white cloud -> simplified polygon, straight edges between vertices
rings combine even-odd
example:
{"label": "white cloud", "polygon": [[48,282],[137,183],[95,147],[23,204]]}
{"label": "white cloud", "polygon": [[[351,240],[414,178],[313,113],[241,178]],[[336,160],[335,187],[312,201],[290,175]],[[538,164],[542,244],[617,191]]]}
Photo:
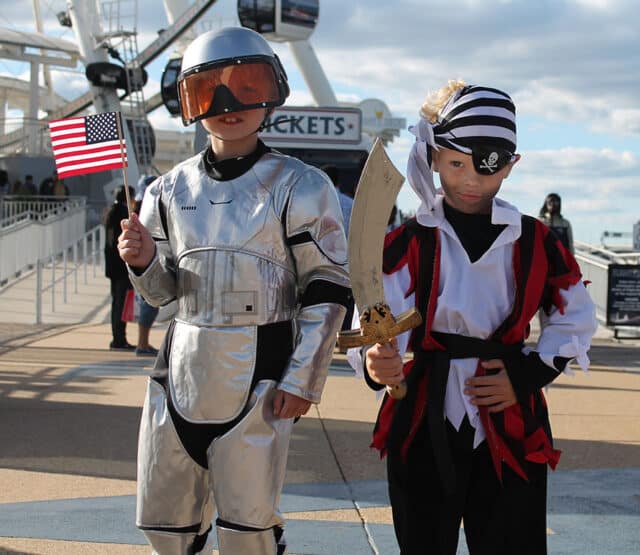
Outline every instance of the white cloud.
{"label": "white cloud", "polygon": [[[637,74],[640,70],[636,21],[640,19],[640,3],[631,0],[606,3],[609,9],[593,11],[597,3],[582,4],[566,0],[546,3],[433,0],[427,8],[423,2],[396,1],[392,11],[383,5],[359,2],[344,3],[331,0],[323,4],[320,23],[312,41],[325,68],[331,79],[348,85],[366,85],[387,94],[381,94],[393,110],[414,110],[426,91],[438,87],[451,77],[463,77],[469,82],[494,84],[511,92],[524,102],[518,109],[562,121],[589,123],[597,133],[615,127],[619,132],[640,135],[635,117],[630,124],[625,118],[627,111],[636,109]],[[620,110],[625,116],[614,116]]]}
{"label": "white cloud", "polygon": [[622,4],[620,1],[620,3],[615,0],[569,0],[582,8],[583,7],[590,9],[602,11],[610,10],[617,4]]}
{"label": "white cloud", "polygon": [[[608,221],[625,226],[640,216],[640,109],[637,93],[640,70],[639,41],[640,2],[636,0],[557,0],[542,2],[499,0],[397,0],[392,3],[364,0],[322,0],[319,24],[310,41],[339,100],[352,103],[372,96],[384,100],[394,116],[406,118],[409,125],[415,121],[419,105],[428,91],[438,88],[450,78],[462,77],[469,83],[489,84],[510,91],[518,107],[519,143],[527,147],[525,155],[503,187],[504,196],[529,213],[536,213],[549,190],[562,193],[570,218],[587,233]],[[138,0],[138,44],[141,49],[155,39],[158,30],[167,26],[167,18],[158,0]],[[309,104],[312,100],[286,44],[273,45],[288,70],[292,84],[291,104]],[[33,28],[30,3],[16,1],[2,7],[0,26]],[[74,41],[73,31],[60,27],[54,14],[67,8],[64,0],[48,0],[42,10],[46,31]],[[87,91],[83,74],[54,73],[55,90],[69,99]],[[235,23],[236,0],[218,0],[206,16],[211,22]],[[405,131],[387,149],[403,174],[413,137]],[[180,120],[170,119],[162,107],[150,115],[151,122],[161,128],[182,128]],[[163,62],[156,63],[145,91],[146,98],[157,92]],[[539,138],[545,128],[553,129],[553,150],[544,148]],[[406,207],[417,203],[406,186],[399,197]],[[27,65],[17,72],[29,78]],[[539,140],[531,149],[531,135]],[[2,73],[7,64],[0,62]]]}
{"label": "white cloud", "polygon": [[180,117],[173,117],[162,107],[156,110],[155,110],[148,115],[149,121],[154,129],[173,130],[182,132],[186,130]]}
{"label": "white cloud", "polygon": [[533,175],[550,174],[560,178],[568,177],[598,179],[607,177],[637,175],[640,171],[640,162],[635,154],[629,151],[617,152],[607,148],[597,150],[586,148],[565,147],[557,150],[535,151],[527,152],[516,166],[516,170],[520,173]]}

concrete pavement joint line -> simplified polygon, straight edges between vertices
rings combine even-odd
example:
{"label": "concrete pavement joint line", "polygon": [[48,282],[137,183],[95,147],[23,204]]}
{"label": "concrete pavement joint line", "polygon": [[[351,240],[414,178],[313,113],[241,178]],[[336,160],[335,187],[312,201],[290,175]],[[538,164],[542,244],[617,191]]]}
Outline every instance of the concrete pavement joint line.
{"label": "concrete pavement joint line", "polygon": [[[102,364],[83,364],[79,367],[86,371],[96,370],[97,371],[135,370],[144,371],[152,371],[153,365],[142,365],[130,364],[134,361],[118,361],[116,362],[110,362]],[[8,366],[31,367],[41,368],[44,361],[30,362],[6,360],[0,359],[0,366]],[[73,369],[78,368],[78,361],[73,362],[69,361],[55,361],[55,368],[59,369],[66,368]],[[125,362],[125,365],[120,365],[119,362]]]}
{"label": "concrete pavement joint line", "polygon": [[319,421],[333,457],[341,477],[349,493],[351,500],[361,522],[368,543],[374,555],[380,555],[370,530],[359,505],[355,498],[355,495],[350,483],[347,480],[336,453],[330,438],[319,409],[319,407],[316,403],[315,408]]}
{"label": "concrete pavement joint line", "polygon": [[[593,555],[613,553],[617,555],[636,555],[640,531],[640,511],[636,494],[640,468],[562,471],[550,474],[550,497],[548,534],[550,553]],[[144,538],[134,526],[135,495],[126,494],[106,497],[77,498],[0,504],[0,545],[4,538],[27,538],[90,542],[96,552],[101,552],[96,544],[109,543],[146,545]],[[361,522],[320,521],[292,518],[288,533],[293,545],[300,545],[295,553],[313,555],[357,554],[372,553],[369,545],[366,549],[361,541]],[[346,509],[352,505],[348,498],[348,488],[343,482],[289,484],[285,486],[282,499],[284,513],[318,510]],[[353,489],[358,499],[373,502],[374,506],[388,506],[388,499],[382,500],[386,491],[384,480],[354,481]],[[377,538],[378,554],[398,555],[392,525],[374,521],[369,527]],[[458,555],[469,555],[461,537]]]}
{"label": "concrete pavement joint line", "polygon": [[[612,372],[616,373],[619,372],[632,373],[636,374],[640,372],[640,368],[638,367],[612,366],[598,365],[589,364],[589,372]],[[578,367],[574,368],[571,368],[577,372],[581,369]]]}
{"label": "concrete pavement joint line", "polygon": [[[17,341],[21,339],[28,339],[23,343],[15,345],[11,344],[2,344],[3,348],[7,350],[2,352],[3,355],[21,348],[27,347],[34,343],[43,339],[49,339],[68,332],[72,332],[82,327],[87,324],[46,324],[54,327],[53,328],[47,329],[40,333],[23,335],[16,338],[9,339],[8,342]],[[36,336],[30,341],[28,340],[32,334]]]}
{"label": "concrete pavement joint line", "polygon": [[56,381],[63,382],[71,381],[81,376],[123,376],[127,375],[142,376],[148,376],[151,369],[141,368],[135,368],[126,366],[120,367],[109,367],[89,365],[84,365],[79,367],[71,369],[61,375],[56,377]]}
{"label": "concrete pavement joint line", "polygon": [[[24,538],[87,542],[95,544],[110,543],[136,545],[146,545],[146,541],[140,531],[135,528],[135,495],[118,495],[107,497],[79,498],[0,504],[0,546],[4,537],[11,538]],[[287,535],[291,545],[296,546],[295,553],[310,555],[331,555],[346,553],[357,555],[371,554],[370,547],[362,542],[361,523],[357,522],[309,520],[305,518],[287,519]],[[334,507],[352,510],[351,504],[346,498],[346,489],[343,483],[325,483],[318,485],[305,484],[285,486],[282,502],[285,514],[293,510],[298,512],[310,506],[330,510]],[[389,525],[383,525],[385,535],[391,538],[392,532]],[[217,543],[214,536],[214,548]],[[391,549],[383,552],[389,554]]]}

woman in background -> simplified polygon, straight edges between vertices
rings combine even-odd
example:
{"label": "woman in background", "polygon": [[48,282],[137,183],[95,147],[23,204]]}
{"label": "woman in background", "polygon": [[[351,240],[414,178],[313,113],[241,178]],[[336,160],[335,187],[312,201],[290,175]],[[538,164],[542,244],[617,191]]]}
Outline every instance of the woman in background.
{"label": "woman in background", "polygon": [[544,223],[557,235],[564,247],[574,254],[572,230],[570,222],[561,215],[561,197],[555,193],[549,193],[546,198],[539,214],[539,219]]}

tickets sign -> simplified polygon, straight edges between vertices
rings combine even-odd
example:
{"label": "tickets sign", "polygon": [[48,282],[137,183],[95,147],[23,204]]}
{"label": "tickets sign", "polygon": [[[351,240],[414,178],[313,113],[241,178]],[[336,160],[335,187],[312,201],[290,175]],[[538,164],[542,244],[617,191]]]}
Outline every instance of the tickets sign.
{"label": "tickets sign", "polygon": [[277,108],[271,115],[266,123],[268,127],[260,133],[261,139],[279,141],[297,141],[327,143],[357,144],[361,142],[362,119],[361,111],[356,108]]}

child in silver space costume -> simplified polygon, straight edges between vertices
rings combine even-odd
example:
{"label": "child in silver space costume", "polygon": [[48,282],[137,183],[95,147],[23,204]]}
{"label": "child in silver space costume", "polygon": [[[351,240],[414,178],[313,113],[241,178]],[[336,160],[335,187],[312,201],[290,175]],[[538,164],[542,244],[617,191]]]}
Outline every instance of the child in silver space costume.
{"label": "child in silver space costume", "polygon": [[177,298],[178,309],[148,385],[139,438],[137,522],[158,554],[212,553],[210,525],[215,509],[219,552],[224,555],[285,554],[282,516],[277,509],[285,474],[289,438],[293,421],[320,400],[337,333],[345,313],[349,290],[345,233],[335,188],[321,171],[269,149],[258,138],[258,132],[273,107],[283,104],[289,92],[285,71],[266,41],[258,34],[243,28],[229,28],[201,35],[185,50],[178,87],[184,125],[200,121],[210,135],[210,147],[179,165],[147,187],[141,215],[124,221],[119,243],[120,254],[129,266],[132,283],[151,305],[163,305]]}

